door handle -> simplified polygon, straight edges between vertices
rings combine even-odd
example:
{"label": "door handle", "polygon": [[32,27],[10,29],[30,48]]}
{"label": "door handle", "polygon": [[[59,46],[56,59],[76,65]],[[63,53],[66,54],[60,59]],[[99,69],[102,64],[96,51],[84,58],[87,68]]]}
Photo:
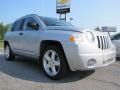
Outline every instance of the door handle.
{"label": "door handle", "polygon": [[23,33],[19,33],[19,35],[23,35]]}

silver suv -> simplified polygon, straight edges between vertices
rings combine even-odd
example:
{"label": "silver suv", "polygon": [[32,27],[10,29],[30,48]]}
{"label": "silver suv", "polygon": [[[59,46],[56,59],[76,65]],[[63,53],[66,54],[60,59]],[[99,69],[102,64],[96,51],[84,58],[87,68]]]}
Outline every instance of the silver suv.
{"label": "silver suv", "polygon": [[91,70],[97,68],[106,66],[114,62],[116,58],[116,50],[115,46],[111,43],[111,39],[110,38],[107,34],[99,32],[88,30],[89,29],[81,30],[76,28],[72,25],[66,22],[58,20],[58,19],[46,17],[41,17],[37,15],[27,15],[15,21],[12,26],[10,30],[10,31],[5,34],[4,43],[5,58],[9,61],[14,60],[16,56],[20,55],[29,57],[34,58],[40,62],[41,62],[44,71],[47,76],[52,79],[59,79],[64,76],[67,72],[69,70],[73,71],[80,70]]}

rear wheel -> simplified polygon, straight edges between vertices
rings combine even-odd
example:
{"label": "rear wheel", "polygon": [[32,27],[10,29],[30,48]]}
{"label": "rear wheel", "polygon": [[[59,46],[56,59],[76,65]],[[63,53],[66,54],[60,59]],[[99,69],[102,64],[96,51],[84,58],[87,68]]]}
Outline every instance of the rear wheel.
{"label": "rear wheel", "polygon": [[7,61],[11,61],[15,59],[15,56],[12,51],[9,45],[7,44],[4,49],[4,54],[5,58]]}
{"label": "rear wheel", "polygon": [[68,70],[66,59],[62,51],[59,47],[50,45],[51,46],[48,46],[44,47],[43,51],[42,52],[42,59],[43,63],[42,61],[43,69],[44,71],[47,76],[51,79],[53,79],[53,80],[62,78],[67,72]]}

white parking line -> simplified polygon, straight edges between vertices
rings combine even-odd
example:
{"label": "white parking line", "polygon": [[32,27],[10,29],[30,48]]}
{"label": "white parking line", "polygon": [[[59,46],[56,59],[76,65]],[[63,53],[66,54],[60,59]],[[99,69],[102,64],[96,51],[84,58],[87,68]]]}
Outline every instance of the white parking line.
{"label": "white parking line", "polygon": [[0,54],[5,54],[2,52],[0,52]]}
{"label": "white parking line", "polygon": [[0,53],[0,54],[4,54],[2,53]]}

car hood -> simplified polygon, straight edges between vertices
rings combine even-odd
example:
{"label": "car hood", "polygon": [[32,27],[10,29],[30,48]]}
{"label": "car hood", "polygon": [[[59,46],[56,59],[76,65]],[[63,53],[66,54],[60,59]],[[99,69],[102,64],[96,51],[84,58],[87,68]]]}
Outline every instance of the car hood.
{"label": "car hood", "polygon": [[71,31],[76,32],[80,32],[82,31],[78,29],[78,28],[70,26],[71,27],[67,26],[47,26],[49,27],[44,28],[48,30],[53,30],[66,31]]}
{"label": "car hood", "polygon": [[53,30],[66,31],[78,32],[82,33],[86,33],[87,31],[91,31],[93,33],[101,33],[101,32],[90,29],[83,29],[70,26],[71,27],[65,26],[49,26],[44,29],[49,30]]}

